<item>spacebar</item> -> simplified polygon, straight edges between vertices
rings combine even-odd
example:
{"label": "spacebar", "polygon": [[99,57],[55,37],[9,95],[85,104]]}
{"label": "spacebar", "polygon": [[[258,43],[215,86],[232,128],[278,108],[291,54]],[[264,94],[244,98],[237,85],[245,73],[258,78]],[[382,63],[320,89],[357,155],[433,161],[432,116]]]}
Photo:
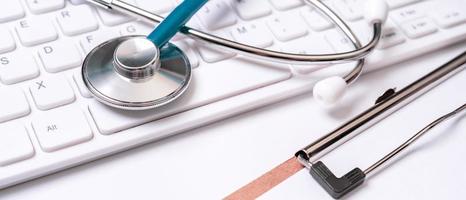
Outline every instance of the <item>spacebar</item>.
{"label": "spacebar", "polygon": [[93,99],[88,107],[90,112],[99,130],[103,134],[111,134],[152,121],[201,106],[246,92],[275,83],[291,78],[291,76],[288,72],[264,66],[263,64],[256,64],[237,58],[217,63],[213,65],[205,65],[193,70],[193,78],[191,84],[185,94],[179,99],[169,104],[159,108],[142,111],[126,111],[113,108],[104,105]]}

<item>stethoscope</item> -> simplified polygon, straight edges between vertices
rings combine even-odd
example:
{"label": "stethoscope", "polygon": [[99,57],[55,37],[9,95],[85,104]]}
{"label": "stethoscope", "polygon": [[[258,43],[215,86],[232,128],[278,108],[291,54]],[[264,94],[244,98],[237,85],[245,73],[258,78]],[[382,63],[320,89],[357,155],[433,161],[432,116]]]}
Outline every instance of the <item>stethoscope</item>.
{"label": "stethoscope", "polygon": [[97,100],[112,107],[129,110],[143,110],[159,107],[169,103],[181,96],[189,86],[192,74],[189,60],[182,50],[168,42],[176,33],[180,32],[196,40],[246,56],[273,62],[297,65],[312,64],[331,64],[355,61],[358,62],[351,71],[342,77],[338,76],[332,76],[318,82],[314,85],[313,94],[316,100],[327,103],[334,103],[342,96],[347,86],[355,81],[363,71],[365,59],[374,49],[382,37],[382,28],[387,18],[388,12],[388,6],[384,0],[372,0],[366,1],[364,17],[373,28],[373,36],[369,43],[363,46],[348,25],[333,11],[319,0],[305,0],[306,3],[311,4],[332,20],[351,42],[356,50],[341,53],[316,55],[284,53],[255,47],[222,38],[185,26],[185,23],[209,0],[185,0],[179,5],[165,18],[119,0],[90,0],[88,1],[104,8],[113,10],[136,17],[150,23],[161,23],[147,36],[124,36],[107,41],[99,45],[89,52],[83,64],[82,71],[82,77],[86,86]]}

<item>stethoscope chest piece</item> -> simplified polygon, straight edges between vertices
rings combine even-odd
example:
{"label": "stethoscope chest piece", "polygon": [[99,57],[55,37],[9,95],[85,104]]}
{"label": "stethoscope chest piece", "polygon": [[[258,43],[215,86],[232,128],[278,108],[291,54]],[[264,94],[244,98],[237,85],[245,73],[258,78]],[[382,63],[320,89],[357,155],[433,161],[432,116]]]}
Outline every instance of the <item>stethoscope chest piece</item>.
{"label": "stethoscope chest piece", "polygon": [[183,94],[190,82],[191,78],[191,67],[189,61],[183,52],[174,45],[170,44],[165,45],[159,50],[151,41],[147,40],[145,36],[127,36],[116,38],[103,43],[92,50],[87,56],[83,64],[82,71],[83,81],[89,90],[97,100],[109,106],[130,110],[142,110],[159,107],[172,101]]}

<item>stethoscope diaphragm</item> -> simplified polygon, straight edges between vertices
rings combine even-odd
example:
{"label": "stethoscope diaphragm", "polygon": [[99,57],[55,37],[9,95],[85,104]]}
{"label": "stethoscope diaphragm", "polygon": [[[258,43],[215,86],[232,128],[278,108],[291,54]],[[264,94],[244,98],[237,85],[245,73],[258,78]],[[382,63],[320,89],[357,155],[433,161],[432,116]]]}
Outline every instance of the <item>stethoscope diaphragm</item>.
{"label": "stethoscope diaphragm", "polygon": [[[191,66],[188,59],[182,51],[173,44],[169,44],[165,45],[157,52],[150,49],[144,41],[148,41],[145,36],[126,36],[115,38],[103,43],[91,50],[84,61],[82,69],[82,74],[84,82],[96,99],[104,104],[123,109],[130,110],[144,110],[158,107],[166,104],[176,99],[187,89],[191,79]],[[146,62],[153,62],[155,63],[137,63],[137,65],[126,60],[115,59],[117,50],[122,46],[129,46],[126,51],[119,51],[126,54],[127,58],[137,60],[141,60],[141,56],[154,56],[155,59],[148,58]],[[140,55],[132,54],[131,49],[136,49],[139,53],[142,47],[149,52],[153,52],[146,55]],[[150,68],[149,64],[153,66],[151,70],[144,70],[141,66],[145,67]]]}

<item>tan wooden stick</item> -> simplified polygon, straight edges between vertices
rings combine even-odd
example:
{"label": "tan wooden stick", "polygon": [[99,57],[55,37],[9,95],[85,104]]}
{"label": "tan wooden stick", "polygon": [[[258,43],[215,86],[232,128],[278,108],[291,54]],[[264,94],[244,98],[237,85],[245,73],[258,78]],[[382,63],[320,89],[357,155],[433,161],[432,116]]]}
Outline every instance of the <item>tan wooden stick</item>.
{"label": "tan wooden stick", "polygon": [[249,200],[255,199],[273,188],[290,177],[295,174],[299,171],[305,167],[300,164],[296,158],[292,157],[256,179],[224,198],[226,200]]}

